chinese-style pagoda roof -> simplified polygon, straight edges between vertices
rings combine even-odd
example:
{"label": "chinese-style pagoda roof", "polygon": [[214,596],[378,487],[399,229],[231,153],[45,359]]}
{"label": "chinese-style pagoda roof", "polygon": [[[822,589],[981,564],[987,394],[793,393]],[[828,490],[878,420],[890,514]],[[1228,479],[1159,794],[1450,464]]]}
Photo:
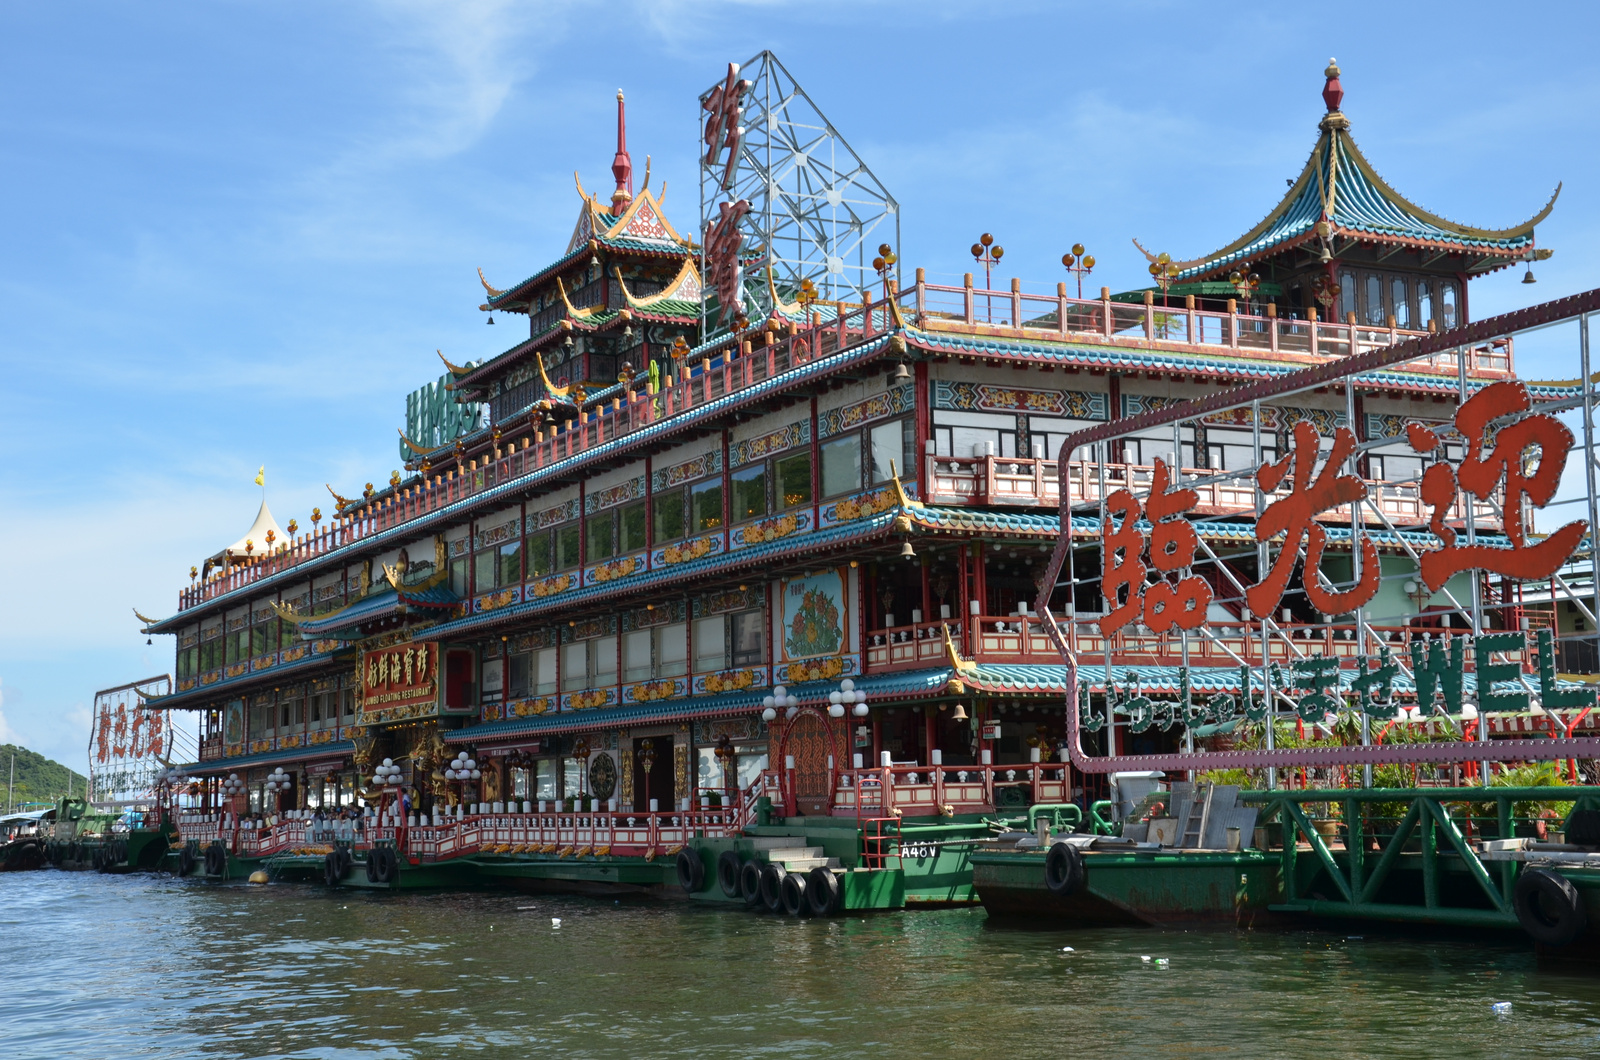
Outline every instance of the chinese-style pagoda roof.
{"label": "chinese-style pagoda roof", "polygon": [[1534,245],[1534,227],[1548,216],[1561,190],[1559,183],[1543,209],[1523,223],[1504,229],[1477,228],[1445,219],[1412,202],[1387,183],[1364,156],[1349,133],[1350,122],[1338,108],[1343,96],[1337,65],[1329,65],[1323,95],[1329,109],[1319,124],[1320,135],[1301,173],[1282,200],[1256,226],[1226,246],[1201,259],[1179,263],[1178,281],[1216,279],[1235,263],[1258,260],[1320,238],[1316,227],[1325,220],[1330,227],[1328,238],[1380,243],[1474,255],[1464,271],[1471,273],[1489,272],[1523,258]]}

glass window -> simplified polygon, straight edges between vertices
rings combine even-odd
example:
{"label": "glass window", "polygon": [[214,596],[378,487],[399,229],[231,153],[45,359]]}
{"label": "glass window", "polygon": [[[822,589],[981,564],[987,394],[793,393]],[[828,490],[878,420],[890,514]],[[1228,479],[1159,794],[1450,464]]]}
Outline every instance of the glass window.
{"label": "glass window", "polygon": [[1368,324],[1382,326],[1385,322],[1385,318],[1381,278],[1376,274],[1367,274],[1364,279],[1365,320]]}
{"label": "glass window", "polygon": [[474,561],[474,592],[483,592],[496,587],[498,583],[496,579],[498,567],[498,556],[494,550],[484,550],[475,554]]}
{"label": "glass window", "polygon": [[681,676],[687,673],[687,625],[680,623],[655,628],[655,646],[657,662],[657,675],[661,677],[672,677]]}
{"label": "glass window", "polygon": [[645,502],[641,501],[622,508],[620,514],[620,543],[622,552],[633,552],[644,549],[646,545],[647,511]]}
{"label": "glass window", "polygon": [[616,555],[616,534],[615,513],[611,511],[603,511],[589,516],[586,521],[588,551],[586,558],[589,563],[596,563]]}
{"label": "glass window", "polygon": [[466,596],[469,592],[468,561],[465,556],[453,558],[450,564],[450,588],[458,596]]}
{"label": "glass window", "polygon": [[549,533],[541,533],[528,537],[525,541],[527,572],[529,578],[544,577],[552,572],[551,539]]}
{"label": "glass window", "polygon": [[534,652],[533,695],[548,695],[557,691],[557,682],[556,677],[558,648],[547,648]]}
{"label": "glass window", "polygon": [[564,758],[562,762],[563,797],[578,797],[583,790],[583,763],[574,758]]}
{"label": "glass window", "polygon": [[528,653],[520,653],[509,656],[506,689],[508,698],[523,698],[529,695],[531,690],[532,664],[532,655]]}
{"label": "glass window", "polygon": [[487,702],[500,701],[504,688],[504,660],[498,656],[484,660],[481,667],[480,701]]}
{"label": "glass window", "polygon": [[906,476],[905,459],[905,433],[910,424],[910,420],[897,420],[872,427],[869,433],[872,479],[873,484],[889,481],[896,472],[903,480]]}
{"label": "glass window", "polygon": [[506,544],[501,545],[498,551],[498,586],[514,585],[521,580],[521,541],[513,541]]}
{"label": "glass window", "polygon": [[654,540],[657,545],[681,538],[685,535],[685,492],[680,488],[656,494],[653,499]]}
{"label": "glass window", "polygon": [[1417,328],[1425,330],[1434,318],[1433,302],[1431,290],[1431,282],[1426,279],[1418,279],[1417,284],[1418,308]]}
{"label": "glass window", "polygon": [[630,631],[623,635],[623,668],[624,680],[630,683],[648,680],[652,677],[652,631],[648,629]]}
{"label": "glass window", "polygon": [[556,800],[559,796],[558,787],[557,761],[553,759],[540,759],[536,763],[534,800],[549,802]]}
{"label": "glass window", "polygon": [[734,523],[767,515],[766,476],[766,465],[759,462],[732,474],[732,492],[731,518]]}
{"label": "glass window", "polygon": [[561,665],[561,686],[564,691],[580,690],[589,687],[588,651],[586,642],[577,641],[562,646]]}
{"label": "glass window", "polygon": [[694,639],[695,671],[700,672],[720,670],[726,668],[726,658],[725,617],[720,615],[696,620],[694,624]]}
{"label": "glass window", "polygon": [[1440,283],[1441,323],[1443,330],[1448,330],[1457,326],[1459,322],[1457,318],[1457,290],[1455,282],[1443,279]]}
{"label": "glass window", "polygon": [[1348,320],[1350,315],[1356,313],[1357,295],[1355,274],[1348,270],[1344,270],[1339,273],[1340,322]]}
{"label": "glass window", "polygon": [[720,479],[710,479],[694,485],[691,489],[691,503],[693,523],[693,532],[697,533],[718,528],[723,524],[723,487]]}
{"label": "glass window", "polygon": [[852,433],[823,443],[820,448],[821,460],[821,492],[825,498],[853,492],[861,488],[862,478],[862,460],[860,435]]}
{"label": "glass window", "polygon": [[559,528],[555,531],[556,555],[556,568],[563,570],[579,566],[581,562],[581,533],[579,524],[573,523]]}
{"label": "glass window", "polygon": [[1391,301],[1392,311],[1397,327],[1404,328],[1411,328],[1410,305],[1406,280],[1402,277],[1395,276],[1391,280]]}
{"label": "glass window", "polygon": [[762,772],[767,769],[768,759],[766,752],[756,748],[736,747],[736,769],[740,791],[748,791],[759,778]]}
{"label": "glass window", "polygon": [[613,636],[596,638],[588,642],[594,687],[616,684],[618,679],[618,637]]}
{"label": "glass window", "polygon": [[250,653],[252,657],[262,655],[273,649],[269,645],[270,635],[275,631],[270,624],[264,623],[252,627],[250,632],[251,648]]}
{"label": "glass window", "polygon": [[733,647],[732,662],[734,667],[759,665],[765,661],[765,615],[760,609],[733,614],[731,622]]}
{"label": "glass window", "polygon": [[810,504],[812,500],[812,464],[810,451],[804,451],[776,460],[774,466],[779,507],[785,509]]}

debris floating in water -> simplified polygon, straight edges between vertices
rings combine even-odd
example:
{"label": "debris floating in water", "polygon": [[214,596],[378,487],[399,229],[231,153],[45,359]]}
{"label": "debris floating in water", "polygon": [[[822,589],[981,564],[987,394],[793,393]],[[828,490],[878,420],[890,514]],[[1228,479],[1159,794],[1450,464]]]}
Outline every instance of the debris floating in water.
{"label": "debris floating in water", "polygon": [[1154,962],[1159,966],[1167,966],[1170,964],[1170,960],[1166,958],[1159,958]]}
{"label": "debris floating in water", "polygon": [[551,923],[553,928],[559,928],[562,922],[561,918],[557,917],[552,917]]}
{"label": "debris floating in water", "polygon": [[1063,947],[1062,952],[1075,952],[1073,947],[1069,946],[1065,946],[1067,947]]}
{"label": "debris floating in water", "polygon": [[1140,958],[1142,962],[1148,963],[1153,959],[1147,955],[1142,955]]}
{"label": "debris floating in water", "polygon": [[1508,1001],[1497,1002],[1492,1005],[1492,1011],[1498,1015],[1509,1015],[1512,1010],[1512,1003]]}

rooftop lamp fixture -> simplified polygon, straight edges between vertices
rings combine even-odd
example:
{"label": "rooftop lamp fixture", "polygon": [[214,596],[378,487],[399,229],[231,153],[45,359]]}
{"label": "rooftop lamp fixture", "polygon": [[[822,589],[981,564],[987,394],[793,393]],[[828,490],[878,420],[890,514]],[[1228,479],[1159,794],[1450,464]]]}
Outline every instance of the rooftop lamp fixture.
{"label": "rooftop lamp fixture", "polygon": [[1061,260],[1063,265],[1068,271],[1076,276],[1078,297],[1081,301],[1083,295],[1082,285],[1084,277],[1091,273],[1096,263],[1095,258],[1091,255],[1086,254],[1084,245],[1076,242],[1072,247],[1070,253],[1064,254]]}
{"label": "rooftop lamp fixture", "polygon": [[1163,308],[1166,308],[1168,294],[1170,287],[1180,271],[1168,253],[1162,251],[1149,266],[1148,271],[1160,287],[1163,295]]}
{"label": "rooftop lamp fixture", "polygon": [[1260,285],[1261,279],[1258,274],[1250,270],[1250,266],[1246,264],[1231,271],[1228,276],[1228,282],[1236,289],[1240,298],[1248,302],[1252,300]]}
{"label": "rooftop lamp fixture", "polygon": [[[971,251],[976,263],[983,265],[985,277],[985,291],[992,289],[992,267],[998,264],[1004,253],[1003,247],[995,243],[991,233],[982,233],[979,242],[972,244]],[[989,322],[992,322],[992,296],[987,296],[986,301]]]}

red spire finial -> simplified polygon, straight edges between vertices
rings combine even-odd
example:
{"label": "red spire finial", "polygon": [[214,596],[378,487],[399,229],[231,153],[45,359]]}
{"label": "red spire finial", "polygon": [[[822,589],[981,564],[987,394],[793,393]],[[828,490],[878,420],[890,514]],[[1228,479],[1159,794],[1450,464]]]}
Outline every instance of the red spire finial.
{"label": "red spire finial", "polygon": [[1328,112],[1336,112],[1340,110],[1343,96],[1343,90],[1339,79],[1340,71],[1335,59],[1330,58],[1329,64],[1325,71],[1325,84],[1322,93]]}
{"label": "red spire finial", "polygon": [[626,146],[625,105],[623,91],[619,89],[617,95],[617,151],[612,165],[612,169],[617,185],[612,198],[615,213],[619,214],[633,198],[633,191],[631,162]]}

